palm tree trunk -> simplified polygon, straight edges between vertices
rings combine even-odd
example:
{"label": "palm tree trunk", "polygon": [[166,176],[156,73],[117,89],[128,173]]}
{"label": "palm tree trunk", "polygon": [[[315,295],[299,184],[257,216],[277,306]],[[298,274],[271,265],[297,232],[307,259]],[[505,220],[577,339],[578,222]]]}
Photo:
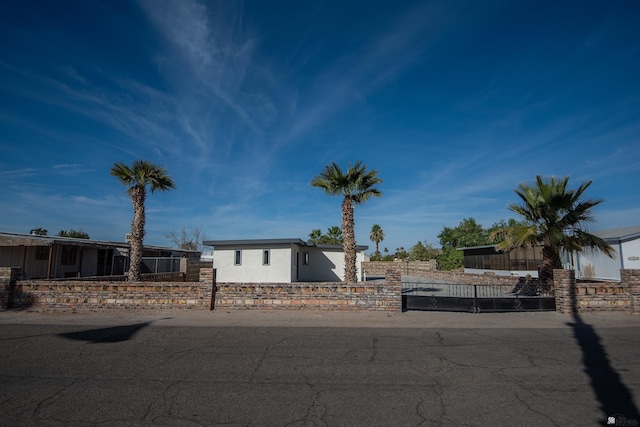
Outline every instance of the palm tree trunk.
{"label": "palm tree trunk", "polygon": [[344,279],[346,283],[357,283],[356,260],[356,247],[354,231],[354,208],[352,199],[348,196],[345,196],[342,205],[342,227],[344,240],[343,244],[345,265],[345,277]]}
{"label": "palm tree trunk", "polygon": [[144,186],[136,186],[131,189],[130,194],[133,206],[134,214],[131,228],[130,255],[130,265],[127,279],[131,282],[141,281],[141,266],[142,258],[145,221],[145,206],[146,190]]}
{"label": "palm tree trunk", "polygon": [[553,247],[548,245],[544,245],[542,251],[543,259],[540,267],[539,276],[540,282],[544,284],[552,284],[553,280],[553,269],[562,269],[562,265],[558,251]]}

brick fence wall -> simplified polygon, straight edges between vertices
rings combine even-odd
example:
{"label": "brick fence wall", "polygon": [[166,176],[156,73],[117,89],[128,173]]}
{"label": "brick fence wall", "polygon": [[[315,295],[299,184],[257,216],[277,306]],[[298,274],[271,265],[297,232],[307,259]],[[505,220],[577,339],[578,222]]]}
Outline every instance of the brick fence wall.
{"label": "brick fence wall", "polygon": [[620,282],[576,282],[574,270],[554,270],[554,284],[556,300],[556,310],[565,314],[600,311],[615,311],[636,314],[640,314],[640,270],[622,269]]}
{"label": "brick fence wall", "polygon": [[[520,278],[516,276],[503,276],[490,273],[480,274],[465,273],[462,271],[448,271],[432,269],[411,269],[410,266],[408,275],[421,277],[427,279],[431,279],[458,284],[496,284],[513,285],[517,284]],[[406,263],[397,267],[403,275],[407,274]],[[402,264],[400,263],[392,263],[395,264]]]}
{"label": "brick fence wall", "polygon": [[402,290],[401,279],[401,273],[396,269],[388,269],[385,282],[361,282],[351,285],[341,282],[313,282],[275,283],[216,283],[215,301],[214,305],[215,309],[288,309],[299,310],[303,309],[383,311],[399,312],[402,308],[401,294]]}
{"label": "brick fence wall", "polygon": [[71,281],[33,280],[14,281],[10,284],[6,279],[7,273],[4,269],[0,269],[0,300],[3,304],[2,308],[22,309],[26,308],[43,309],[89,309],[134,308],[142,309],[155,308],[165,308],[169,309],[180,308],[206,310],[212,310],[213,292],[213,281],[206,281],[206,272],[203,276],[204,280],[196,282],[141,282],[137,283],[104,281],[89,281],[75,280]]}
{"label": "brick fence wall", "polygon": [[424,273],[438,269],[436,260],[431,260],[429,261],[411,261],[407,263],[406,261],[372,261],[362,262],[362,269],[366,274],[368,276],[385,276],[387,269],[401,269],[403,274],[419,276]]}
{"label": "brick fence wall", "polygon": [[[199,272],[199,281],[179,282],[143,282],[139,283],[77,280],[70,281],[20,280],[20,268],[0,267],[0,309],[15,308],[60,309],[146,308],[187,308],[203,310],[218,308],[249,309],[297,309],[401,311],[402,280],[403,268],[390,263],[383,282],[361,282],[351,285],[339,282],[315,283],[215,283],[215,270],[208,265]],[[616,311],[640,314],[640,270],[621,270],[621,282],[576,282],[574,271],[569,270],[554,270],[554,285],[557,311],[564,313],[599,311]],[[431,278],[457,283],[499,283],[515,284],[519,278],[488,275],[474,275],[457,272],[432,271],[428,273]]]}
{"label": "brick fence wall", "polygon": [[0,269],[0,277],[2,308],[64,309],[155,308],[185,308],[210,310],[214,307],[240,309],[254,308],[271,309],[375,310],[400,312],[402,307],[401,296],[401,272],[396,269],[388,269],[385,282],[357,283],[351,286],[341,282],[264,284],[258,283],[219,283],[214,285],[216,271],[209,266],[200,270],[198,282],[145,282],[137,283],[89,280],[56,281],[52,280],[15,280],[20,274],[20,269]]}

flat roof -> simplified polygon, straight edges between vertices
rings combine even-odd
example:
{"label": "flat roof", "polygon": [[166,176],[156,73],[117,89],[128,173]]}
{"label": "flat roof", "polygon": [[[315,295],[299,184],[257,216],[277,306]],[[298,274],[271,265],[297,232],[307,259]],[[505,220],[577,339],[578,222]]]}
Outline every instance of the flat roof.
{"label": "flat roof", "polygon": [[[56,243],[63,244],[83,246],[89,246],[109,248],[130,248],[129,242],[114,242],[91,239],[86,239],[66,237],[29,234],[25,233],[0,232],[0,246],[50,246]],[[197,251],[175,248],[152,245],[143,245],[144,249],[155,250],[160,250],[184,253],[201,253],[201,251]]]}
{"label": "flat roof", "polygon": [[228,246],[251,245],[263,245],[286,244],[295,244],[301,246],[309,246],[306,242],[299,238],[283,238],[279,239],[243,239],[221,240],[212,240],[202,241],[203,245],[208,246]]}
{"label": "flat roof", "polygon": [[494,244],[491,244],[493,245],[485,245],[469,247],[464,247],[458,248],[455,250],[462,250],[477,249],[494,248],[498,245]]}
{"label": "flat roof", "polygon": [[[279,239],[243,239],[221,240],[211,240],[203,241],[203,245],[215,247],[226,247],[256,245],[256,246],[263,245],[267,245],[294,244],[303,247],[316,247],[322,249],[337,249],[342,250],[344,245],[338,244],[317,244],[303,240],[299,238],[281,238]],[[363,251],[368,249],[368,246],[363,246],[359,245],[355,247],[357,251]]]}
{"label": "flat roof", "polygon": [[613,229],[596,231],[591,233],[603,239],[608,242],[613,241],[613,242],[626,241],[633,240],[640,237],[640,226],[633,227],[629,227]]}

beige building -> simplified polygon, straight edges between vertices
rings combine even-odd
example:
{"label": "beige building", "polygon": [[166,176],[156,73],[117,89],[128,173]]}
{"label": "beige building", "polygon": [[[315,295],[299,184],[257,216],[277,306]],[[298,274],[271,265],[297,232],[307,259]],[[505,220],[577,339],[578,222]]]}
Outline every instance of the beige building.
{"label": "beige building", "polygon": [[[16,267],[21,268],[23,279],[44,279],[122,275],[129,269],[129,242],[113,242],[85,239],[4,232],[0,232],[0,267]],[[143,273],[154,273],[179,271],[181,258],[185,257],[199,259],[201,252],[145,245],[143,252]]]}

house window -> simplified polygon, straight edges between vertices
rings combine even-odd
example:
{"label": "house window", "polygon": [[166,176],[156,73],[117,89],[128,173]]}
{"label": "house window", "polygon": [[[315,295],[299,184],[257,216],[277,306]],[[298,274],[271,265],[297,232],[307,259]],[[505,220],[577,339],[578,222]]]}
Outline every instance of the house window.
{"label": "house window", "polygon": [[47,260],[48,258],[48,254],[47,247],[36,247],[35,258],[35,260]]}
{"label": "house window", "polygon": [[234,261],[234,265],[241,265],[242,257],[242,251],[240,250],[235,250]]}
{"label": "house window", "polygon": [[265,265],[269,265],[270,263],[270,249],[263,249],[262,264]]}
{"label": "house window", "polygon": [[77,247],[71,246],[63,246],[62,248],[61,259],[61,265],[76,265],[77,255]]}
{"label": "house window", "polygon": [[309,265],[309,252],[304,252],[303,255],[303,261],[304,265]]}

